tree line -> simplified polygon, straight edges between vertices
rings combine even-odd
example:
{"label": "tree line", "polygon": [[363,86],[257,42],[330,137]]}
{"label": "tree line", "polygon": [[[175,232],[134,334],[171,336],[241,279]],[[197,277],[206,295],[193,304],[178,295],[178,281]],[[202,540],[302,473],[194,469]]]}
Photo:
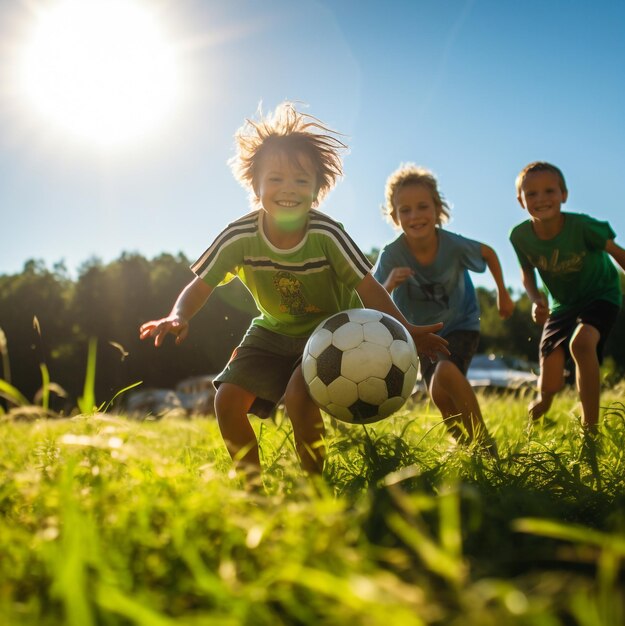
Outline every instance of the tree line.
{"label": "tree line", "polygon": [[[28,260],[20,274],[0,276],[0,326],[7,340],[0,366],[0,375],[32,400],[42,384],[41,364],[45,365],[52,381],[66,391],[68,397],[52,399],[55,410],[68,410],[82,392],[90,337],[97,339],[96,380],[96,397],[99,403],[108,401],[121,389],[141,380],[144,388],[170,388],[187,377],[219,372],[245,331],[256,310],[250,295],[240,282],[236,280],[214,291],[208,304],[194,317],[188,339],[178,347],[169,340],[157,351],[151,343],[138,340],[138,327],[145,321],[166,315],[180,290],[193,278],[185,255],[162,254],[150,260],[138,254],[126,253],[107,265],[94,257],[79,267],[77,278],[71,278],[62,262],[49,268],[40,260]],[[524,295],[518,295],[516,309],[511,319],[503,321],[498,317],[495,291],[477,288],[482,314],[480,351],[520,357],[536,362],[540,330],[531,320],[529,299]],[[625,371],[625,314],[622,310],[605,350],[612,369],[617,376]],[[373,259],[378,252],[374,249],[369,256]]]}

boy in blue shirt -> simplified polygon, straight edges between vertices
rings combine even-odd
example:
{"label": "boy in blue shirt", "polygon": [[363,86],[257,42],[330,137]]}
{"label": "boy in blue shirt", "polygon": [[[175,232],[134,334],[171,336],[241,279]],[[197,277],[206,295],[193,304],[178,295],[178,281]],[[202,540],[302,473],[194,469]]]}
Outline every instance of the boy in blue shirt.
{"label": "boy in blue shirt", "polygon": [[[528,406],[531,421],[539,420],[550,408],[554,396],[564,385],[564,363],[570,354],[575,364],[576,384],[582,407],[581,424],[587,432],[594,432],[598,425],[600,394],[600,365],[603,347],[621,306],[621,293],[618,273],[610,257],[625,269],[625,251],[614,242],[615,234],[609,224],[582,214],[566,213],[560,209],[569,196],[566,182],[560,169],[547,162],[533,162],[523,168],[516,180],[517,199],[531,218],[511,230],[510,239],[520,263],[523,283],[532,304],[532,318],[543,327],[540,345],[540,372],[538,397]],[[552,298],[552,307],[537,285],[535,269]]]}
{"label": "boy in blue shirt", "polygon": [[323,464],[323,421],[306,388],[300,362],[307,338],[322,320],[339,311],[363,306],[388,313],[407,327],[419,351],[432,356],[446,352],[446,341],[434,334],[443,324],[419,327],[408,322],[370,272],[370,263],[339,223],[315,209],[342,174],[341,151],[346,147],[327,127],[313,117],[296,111],[291,103],[283,103],[272,115],[257,121],[247,121],[236,134],[237,152],[231,163],[236,178],[250,193],[254,210],[226,227],[191,267],[196,276],[179,295],[169,316],[142,324],[140,338],[153,338],[157,348],[169,333],[180,343],[189,333],[189,322],[217,287],[237,276],[249,289],[260,311],[223,371],[216,378],[215,410],[219,426],[231,457],[247,470],[257,474],[260,468],[257,440],[247,416],[250,412],[265,418],[282,397],[292,425],[296,447],[304,471],[319,474]]}
{"label": "boy in blue shirt", "polygon": [[505,286],[499,260],[493,249],[481,243],[447,231],[440,226],[449,219],[449,207],[439,191],[437,180],[429,170],[409,163],[403,165],[387,179],[385,212],[390,221],[402,230],[401,234],[381,250],[374,272],[375,276],[392,296],[394,302],[412,324],[428,324],[435,320],[443,321],[444,326],[440,333],[448,341],[449,355],[432,362],[426,355],[420,355],[421,373],[431,397],[441,413],[449,431],[459,440],[490,442],[476,396],[465,375],[479,344],[480,315],[477,297],[468,271],[484,272],[488,266],[497,286],[497,299],[500,315],[505,319],[512,314],[514,304]]}

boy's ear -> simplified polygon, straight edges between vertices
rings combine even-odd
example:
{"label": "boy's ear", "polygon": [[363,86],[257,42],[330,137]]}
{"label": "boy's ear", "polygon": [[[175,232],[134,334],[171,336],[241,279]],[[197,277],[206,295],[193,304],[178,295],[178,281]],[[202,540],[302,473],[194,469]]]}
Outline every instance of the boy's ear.
{"label": "boy's ear", "polygon": [[520,205],[521,205],[523,209],[526,209],[521,195],[517,195],[517,199]]}
{"label": "boy's ear", "polygon": [[562,193],[562,204],[566,203],[566,202],[568,198],[568,190],[563,192]]}

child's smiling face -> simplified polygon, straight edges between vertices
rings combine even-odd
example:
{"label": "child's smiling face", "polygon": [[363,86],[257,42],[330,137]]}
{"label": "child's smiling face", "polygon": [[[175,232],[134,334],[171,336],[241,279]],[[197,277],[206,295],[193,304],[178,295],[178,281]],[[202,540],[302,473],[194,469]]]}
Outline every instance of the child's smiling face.
{"label": "child's smiling face", "polygon": [[439,219],[437,206],[431,192],[426,186],[419,184],[408,184],[398,189],[394,197],[394,220],[402,229],[408,239],[415,240],[433,236]]}
{"label": "child's smiling face", "polygon": [[311,159],[303,154],[297,154],[295,158],[283,152],[273,151],[262,156],[254,187],[258,200],[270,219],[278,229],[288,231],[297,230],[304,227],[308,213],[316,199],[317,193],[317,178]]}
{"label": "child's smiling face", "polygon": [[567,198],[567,192],[562,190],[559,177],[552,171],[535,171],[527,174],[522,184],[518,201],[528,212],[533,221],[546,222],[560,218],[561,210],[561,205],[565,203]]}

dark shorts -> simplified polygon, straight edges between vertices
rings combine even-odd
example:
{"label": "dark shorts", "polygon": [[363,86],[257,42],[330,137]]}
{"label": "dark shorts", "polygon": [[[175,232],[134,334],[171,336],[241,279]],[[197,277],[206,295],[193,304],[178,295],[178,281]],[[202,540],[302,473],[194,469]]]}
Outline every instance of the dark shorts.
{"label": "dark shorts", "polygon": [[446,360],[452,361],[465,376],[472,359],[476,352],[479,344],[480,335],[479,331],[459,330],[451,333],[444,338],[448,341],[448,348],[451,354],[449,355],[440,355],[437,361],[431,361],[428,357],[419,355],[420,364],[422,377],[426,384],[428,389],[438,361]]}
{"label": "dark shorts", "polygon": [[221,383],[230,383],[238,386],[255,395],[257,399],[253,402],[250,412],[262,418],[269,417],[282,397],[292,374],[301,361],[307,338],[297,338],[275,333],[253,324],[248,330],[241,343],[237,346],[223,371],[215,378],[214,384],[217,389]]}
{"label": "dark shorts", "polygon": [[550,316],[547,320],[543,328],[540,344],[540,354],[543,359],[560,346],[564,349],[566,358],[570,358],[569,345],[570,341],[577,327],[581,324],[587,324],[596,328],[600,334],[600,339],[597,346],[597,352],[600,362],[602,362],[605,342],[617,318],[619,311],[619,307],[612,303],[604,300],[595,300],[581,307],[558,315]]}

